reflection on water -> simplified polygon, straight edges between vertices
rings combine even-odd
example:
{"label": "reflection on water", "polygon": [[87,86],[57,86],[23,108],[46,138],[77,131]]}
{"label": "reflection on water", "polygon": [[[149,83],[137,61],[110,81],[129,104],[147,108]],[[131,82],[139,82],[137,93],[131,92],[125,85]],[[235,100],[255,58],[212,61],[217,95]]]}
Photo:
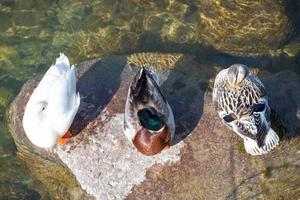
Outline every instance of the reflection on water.
{"label": "reflection on water", "polygon": [[[43,197],[46,198],[46,189],[37,186],[36,182],[15,156],[15,147],[13,141],[7,132],[4,122],[6,109],[25,81],[41,73],[45,72],[59,52],[63,52],[70,57],[72,63],[78,63],[87,59],[112,54],[128,54],[133,52],[150,51],[173,52],[181,52],[195,55],[201,61],[224,67],[236,62],[241,62],[253,67],[259,67],[274,72],[290,69],[300,74],[300,37],[296,28],[288,44],[280,49],[273,50],[270,54],[258,57],[235,57],[217,52],[200,44],[201,40],[202,28],[199,22],[200,18],[198,1],[171,0],[167,1],[150,1],[132,0],[128,1],[114,0],[103,0],[99,1],[93,0],[26,0],[0,0],[0,164],[0,197],[12,197],[6,188],[10,188],[14,191],[18,191],[31,199],[39,198],[39,194],[31,188],[38,188],[39,192],[44,191]],[[278,186],[286,189],[297,190],[293,185],[300,186],[297,182],[291,178],[282,179],[286,173],[293,174],[299,174],[299,166],[269,168],[267,174],[275,174],[271,181],[287,180],[286,185]],[[269,182],[265,182],[261,194],[268,194],[268,186]],[[249,178],[249,182],[256,178],[258,174]],[[298,22],[294,21],[295,28]],[[239,189],[235,192],[244,192]],[[250,184],[246,181],[244,185]],[[241,188],[247,188],[241,185]]]}

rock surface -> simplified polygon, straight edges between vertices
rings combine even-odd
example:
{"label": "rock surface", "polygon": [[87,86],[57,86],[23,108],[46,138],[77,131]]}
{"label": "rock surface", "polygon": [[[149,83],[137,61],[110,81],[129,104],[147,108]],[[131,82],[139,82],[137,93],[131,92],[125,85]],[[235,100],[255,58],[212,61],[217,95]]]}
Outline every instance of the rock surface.
{"label": "rock surface", "polygon": [[[67,144],[62,146],[58,145],[52,149],[41,149],[33,146],[27,139],[23,130],[21,121],[26,103],[31,93],[38,82],[38,78],[28,82],[23,88],[12,105],[9,113],[10,129],[16,143],[19,155],[25,162],[30,170],[45,184],[53,191],[53,198],[62,199],[177,199],[217,199],[278,198],[296,199],[300,197],[300,125],[299,121],[300,103],[300,83],[299,76],[292,72],[281,72],[274,75],[263,71],[258,74],[266,85],[270,94],[270,104],[274,111],[273,127],[279,134],[281,138],[281,144],[275,150],[265,156],[253,157],[245,153],[242,140],[220,122],[211,102],[211,88],[214,76],[221,69],[182,54],[169,54],[141,53],[128,56],[109,56],[101,59],[84,62],[78,66],[79,73],[78,89],[82,98],[80,107],[71,129],[75,136],[69,140]],[[146,157],[137,152],[122,132],[123,114],[123,109],[128,88],[132,78],[139,69],[136,65],[146,63],[156,66],[158,75],[161,79],[161,87],[173,109],[176,123],[176,137],[172,147],[158,155],[151,157]]]}

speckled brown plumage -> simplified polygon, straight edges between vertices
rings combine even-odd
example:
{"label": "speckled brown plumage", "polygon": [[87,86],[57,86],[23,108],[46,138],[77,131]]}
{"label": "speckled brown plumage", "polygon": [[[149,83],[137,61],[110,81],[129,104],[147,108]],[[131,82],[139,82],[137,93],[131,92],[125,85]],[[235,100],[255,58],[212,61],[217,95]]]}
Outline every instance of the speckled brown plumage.
{"label": "speckled brown plumage", "polygon": [[270,114],[270,110],[267,99],[265,87],[257,77],[251,74],[251,73],[247,66],[239,64],[235,64],[230,67],[219,72],[216,78],[213,91],[213,101],[217,111],[224,124],[226,125],[244,139],[244,144],[247,152],[253,155],[260,155],[266,153],[278,145],[279,139],[277,135],[270,126],[269,116]]}

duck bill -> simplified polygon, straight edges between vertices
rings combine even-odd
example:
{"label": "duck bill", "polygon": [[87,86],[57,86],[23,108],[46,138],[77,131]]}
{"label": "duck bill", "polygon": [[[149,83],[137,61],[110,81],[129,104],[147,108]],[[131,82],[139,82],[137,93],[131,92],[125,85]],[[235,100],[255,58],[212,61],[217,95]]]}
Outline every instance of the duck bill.
{"label": "duck bill", "polygon": [[63,136],[58,139],[57,143],[62,145],[65,144],[66,144],[66,143],[69,139],[70,138],[73,136],[70,130],[68,130]]}

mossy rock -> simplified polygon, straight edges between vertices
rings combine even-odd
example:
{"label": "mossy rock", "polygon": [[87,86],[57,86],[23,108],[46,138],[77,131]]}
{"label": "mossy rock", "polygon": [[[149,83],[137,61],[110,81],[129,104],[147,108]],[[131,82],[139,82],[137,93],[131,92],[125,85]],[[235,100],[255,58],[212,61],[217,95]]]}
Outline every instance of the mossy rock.
{"label": "mossy rock", "polygon": [[35,191],[27,188],[23,185],[19,183],[19,184],[17,183],[13,184],[9,182],[0,182],[0,199],[15,200],[29,200],[27,199],[33,200],[37,200],[41,199],[41,197],[38,192]]}

